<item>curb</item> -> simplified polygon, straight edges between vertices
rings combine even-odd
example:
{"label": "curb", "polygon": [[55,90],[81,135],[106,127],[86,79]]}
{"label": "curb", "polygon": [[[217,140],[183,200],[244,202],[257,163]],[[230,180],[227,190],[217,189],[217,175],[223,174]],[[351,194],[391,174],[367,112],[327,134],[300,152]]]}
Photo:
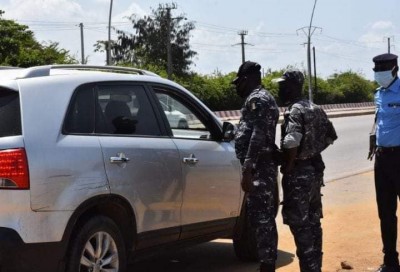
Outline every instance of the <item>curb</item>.
{"label": "curb", "polygon": [[[375,113],[375,104],[372,102],[365,102],[361,103],[357,103],[337,104],[319,105],[327,114],[329,118],[334,118],[351,116],[366,115]],[[221,121],[238,121],[241,116],[240,110],[231,110],[229,111],[218,111],[214,112]],[[280,121],[283,117],[283,114],[286,108],[284,107],[280,107]]]}

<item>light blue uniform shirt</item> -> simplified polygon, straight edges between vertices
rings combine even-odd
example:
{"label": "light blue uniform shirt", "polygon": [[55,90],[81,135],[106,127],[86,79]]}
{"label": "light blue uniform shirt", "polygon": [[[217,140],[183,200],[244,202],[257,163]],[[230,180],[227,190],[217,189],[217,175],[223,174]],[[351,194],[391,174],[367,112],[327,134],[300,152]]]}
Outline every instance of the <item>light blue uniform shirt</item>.
{"label": "light blue uniform shirt", "polygon": [[400,79],[397,78],[393,84],[388,88],[379,88],[375,94],[375,100],[377,115],[377,126],[376,128],[377,146],[388,147],[400,146]]}

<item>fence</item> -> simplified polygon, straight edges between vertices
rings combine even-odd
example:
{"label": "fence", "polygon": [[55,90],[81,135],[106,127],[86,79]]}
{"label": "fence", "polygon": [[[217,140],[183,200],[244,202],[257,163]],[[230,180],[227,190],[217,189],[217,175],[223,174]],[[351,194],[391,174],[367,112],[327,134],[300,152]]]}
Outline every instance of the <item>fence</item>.
{"label": "fence", "polygon": [[[330,112],[345,111],[367,110],[372,110],[376,107],[375,106],[374,102],[364,102],[360,103],[350,103],[338,104],[334,104],[318,105],[321,107],[328,113]],[[224,121],[229,120],[235,120],[239,119],[241,115],[240,110],[232,110],[228,111],[216,111],[215,113],[220,119]],[[280,107],[279,109],[281,113],[281,114],[285,111],[285,107]]]}

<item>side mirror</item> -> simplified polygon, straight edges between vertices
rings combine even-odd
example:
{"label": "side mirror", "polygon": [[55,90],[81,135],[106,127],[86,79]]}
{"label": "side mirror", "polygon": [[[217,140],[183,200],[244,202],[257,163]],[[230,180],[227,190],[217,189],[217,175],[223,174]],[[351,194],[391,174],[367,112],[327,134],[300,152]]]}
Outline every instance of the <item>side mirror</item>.
{"label": "side mirror", "polygon": [[223,137],[223,141],[228,141],[228,142],[233,140],[235,135],[236,128],[232,123],[228,122],[224,122],[223,124],[222,133]]}

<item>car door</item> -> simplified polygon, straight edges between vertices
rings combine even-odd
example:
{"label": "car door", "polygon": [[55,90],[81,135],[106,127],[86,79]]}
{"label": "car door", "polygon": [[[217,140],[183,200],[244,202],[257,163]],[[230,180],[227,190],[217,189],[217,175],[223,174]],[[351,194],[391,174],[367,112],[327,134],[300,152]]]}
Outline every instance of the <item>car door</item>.
{"label": "car door", "polygon": [[97,93],[99,119],[104,120],[99,123],[100,142],[103,153],[105,167],[110,186],[111,193],[122,196],[129,201],[134,210],[139,241],[141,237],[147,237],[146,246],[149,246],[149,240],[154,239],[155,244],[171,241],[178,239],[180,233],[181,217],[180,211],[182,202],[182,179],[179,153],[172,139],[166,136],[161,127],[144,85],[128,83],[98,84]]}
{"label": "car door", "polygon": [[174,112],[176,116],[180,116],[181,122],[186,126],[181,126],[166,113],[165,118],[170,125],[172,138],[179,150],[183,175],[183,191],[182,222],[183,228],[181,238],[221,230],[230,226],[239,212],[241,190],[240,185],[239,163],[235,155],[233,143],[214,139],[213,128],[217,127],[214,119],[205,117],[199,109],[201,105],[195,106],[196,100],[184,96],[170,89],[159,87],[154,87],[156,96],[161,103],[167,106],[170,112]]}

